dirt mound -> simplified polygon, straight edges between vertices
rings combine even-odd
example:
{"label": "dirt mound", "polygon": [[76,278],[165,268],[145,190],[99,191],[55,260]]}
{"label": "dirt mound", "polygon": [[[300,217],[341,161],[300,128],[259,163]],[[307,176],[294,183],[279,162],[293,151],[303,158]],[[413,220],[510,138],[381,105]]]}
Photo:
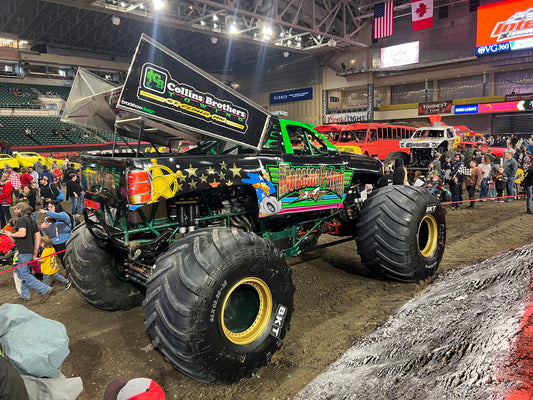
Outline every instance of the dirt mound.
{"label": "dirt mound", "polygon": [[474,265],[446,273],[425,291],[408,302],[380,328],[352,348],[300,392],[294,399],[471,399],[504,399],[517,385],[510,377],[517,375],[508,369],[517,364],[508,361],[513,357],[514,342],[521,328],[520,321],[531,300],[531,274],[533,270],[533,243],[519,249],[502,254]]}

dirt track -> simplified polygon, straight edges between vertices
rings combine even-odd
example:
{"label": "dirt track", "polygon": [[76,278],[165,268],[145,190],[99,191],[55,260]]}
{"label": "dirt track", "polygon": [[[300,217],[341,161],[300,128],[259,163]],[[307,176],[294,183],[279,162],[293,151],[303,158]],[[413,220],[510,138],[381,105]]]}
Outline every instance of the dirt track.
{"label": "dirt track", "polygon": [[[296,307],[284,345],[274,356],[270,365],[260,370],[257,375],[231,386],[211,386],[198,383],[175,370],[163,358],[160,353],[152,349],[149,338],[144,330],[144,310],[140,308],[124,312],[104,312],[85,303],[73,289],[64,292],[58,284],[51,299],[46,304],[39,304],[36,294],[27,307],[43,316],[60,321],[68,328],[71,353],[63,365],[64,376],[81,376],[85,388],[79,399],[92,400],[101,398],[108,383],[116,377],[151,377],[161,384],[167,394],[167,399],[285,399],[293,397],[351,347],[372,333],[404,304],[434,280],[411,285],[375,280],[360,263],[354,243],[350,242],[310,253],[304,257],[289,259],[296,287],[295,300]],[[533,242],[533,215],[526,215],[524,200],[518,200],[511,203],[497,204],[491,201],[477,204],[476,209],[452,211],[446,205],[448,230],[446,250],[437,276],[451,270],[474,264],[505,251]],[[11,273],[0,274],[0,303],[10,302],[16,294]]]}

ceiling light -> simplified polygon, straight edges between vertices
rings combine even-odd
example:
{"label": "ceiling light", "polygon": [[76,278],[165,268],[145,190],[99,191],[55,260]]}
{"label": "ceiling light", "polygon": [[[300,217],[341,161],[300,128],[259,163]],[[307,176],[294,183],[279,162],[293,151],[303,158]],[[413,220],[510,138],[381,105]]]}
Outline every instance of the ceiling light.
{"label": "ceiling light", "polygon": [[213,17],[213,21],[218,21],[218,18],[216,14],[214,14]]}
{"label": "ceiling light", "polygon": [[230,27],[229,32],[231,34],[236,34],[238,33],[238,29],[235,23],[236,22],[233,22]]}
{"label": "ceiling light", "polygon": [[118,26],[120,23],[120,18],[116,16],[112,16],[111,18],[112,24]]}
{"label": "ceiling light", "polygon": [[153,0],[153,4],[155,9],[158,10],[164,7],[165,5],[163,1],[161,0]]}
{"label": "ceiling light", "polygon": [[126,3],[122,1],[121,3],[120,1],[120,7],[125,7],[126,5]]}
{"label": "ceiling light", "polygon": [[201,20],[200,23],[201,26],[205,26],[206,22],[205,24],[205,21]]}
{"label": "ceiling light", "polygon": [[218,40],[219,39],[215,36],[212,36],[210,39],[210,40],[212,44],[216,44]]}
{"label": "ceiling light", "polygon": [[284,50],[283,55],[285,58],[289,57],[289,54],[291,54],[287,51],[285,51]]}

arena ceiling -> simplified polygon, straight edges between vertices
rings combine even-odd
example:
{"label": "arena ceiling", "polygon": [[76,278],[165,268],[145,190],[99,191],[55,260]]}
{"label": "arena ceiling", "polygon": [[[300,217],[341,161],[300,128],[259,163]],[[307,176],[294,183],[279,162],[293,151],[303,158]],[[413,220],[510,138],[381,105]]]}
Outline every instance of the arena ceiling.
{"label": "arena ceiling", "polygon": [[[45,44],[50,48],[130,58],[142,33],[146,33],[193,63],[208,71],[219,71],[230,70],[236,66],[259,61],[280,60],[311,55],[326,58],[334,52],[370,46],[368,34],[361,36],[361,30],[373,21],[373,0],[163,0],[167,5],[157,12],[151,0],[2,0],[0,11],[0,32],[16,34],[20,40],[25,40],[35,44]],[[410,13],[410,0],[395,0],[395,16]],[[230,36],[229,31],[232,27],[238,32]],[[264,32],[269,27],[272,33]]]}

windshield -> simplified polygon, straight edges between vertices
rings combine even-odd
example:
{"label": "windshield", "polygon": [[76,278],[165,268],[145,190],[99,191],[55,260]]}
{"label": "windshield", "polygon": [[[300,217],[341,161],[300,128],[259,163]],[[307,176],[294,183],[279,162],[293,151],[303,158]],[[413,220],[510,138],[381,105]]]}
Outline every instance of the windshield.
{"label": "windshield", "polygon": [[417,130],[416,130],[412,137],[412,138],[416,139],[427,138],[435,138],[444,137],[444,133],[442,130],[428,129],[419,129]]}

